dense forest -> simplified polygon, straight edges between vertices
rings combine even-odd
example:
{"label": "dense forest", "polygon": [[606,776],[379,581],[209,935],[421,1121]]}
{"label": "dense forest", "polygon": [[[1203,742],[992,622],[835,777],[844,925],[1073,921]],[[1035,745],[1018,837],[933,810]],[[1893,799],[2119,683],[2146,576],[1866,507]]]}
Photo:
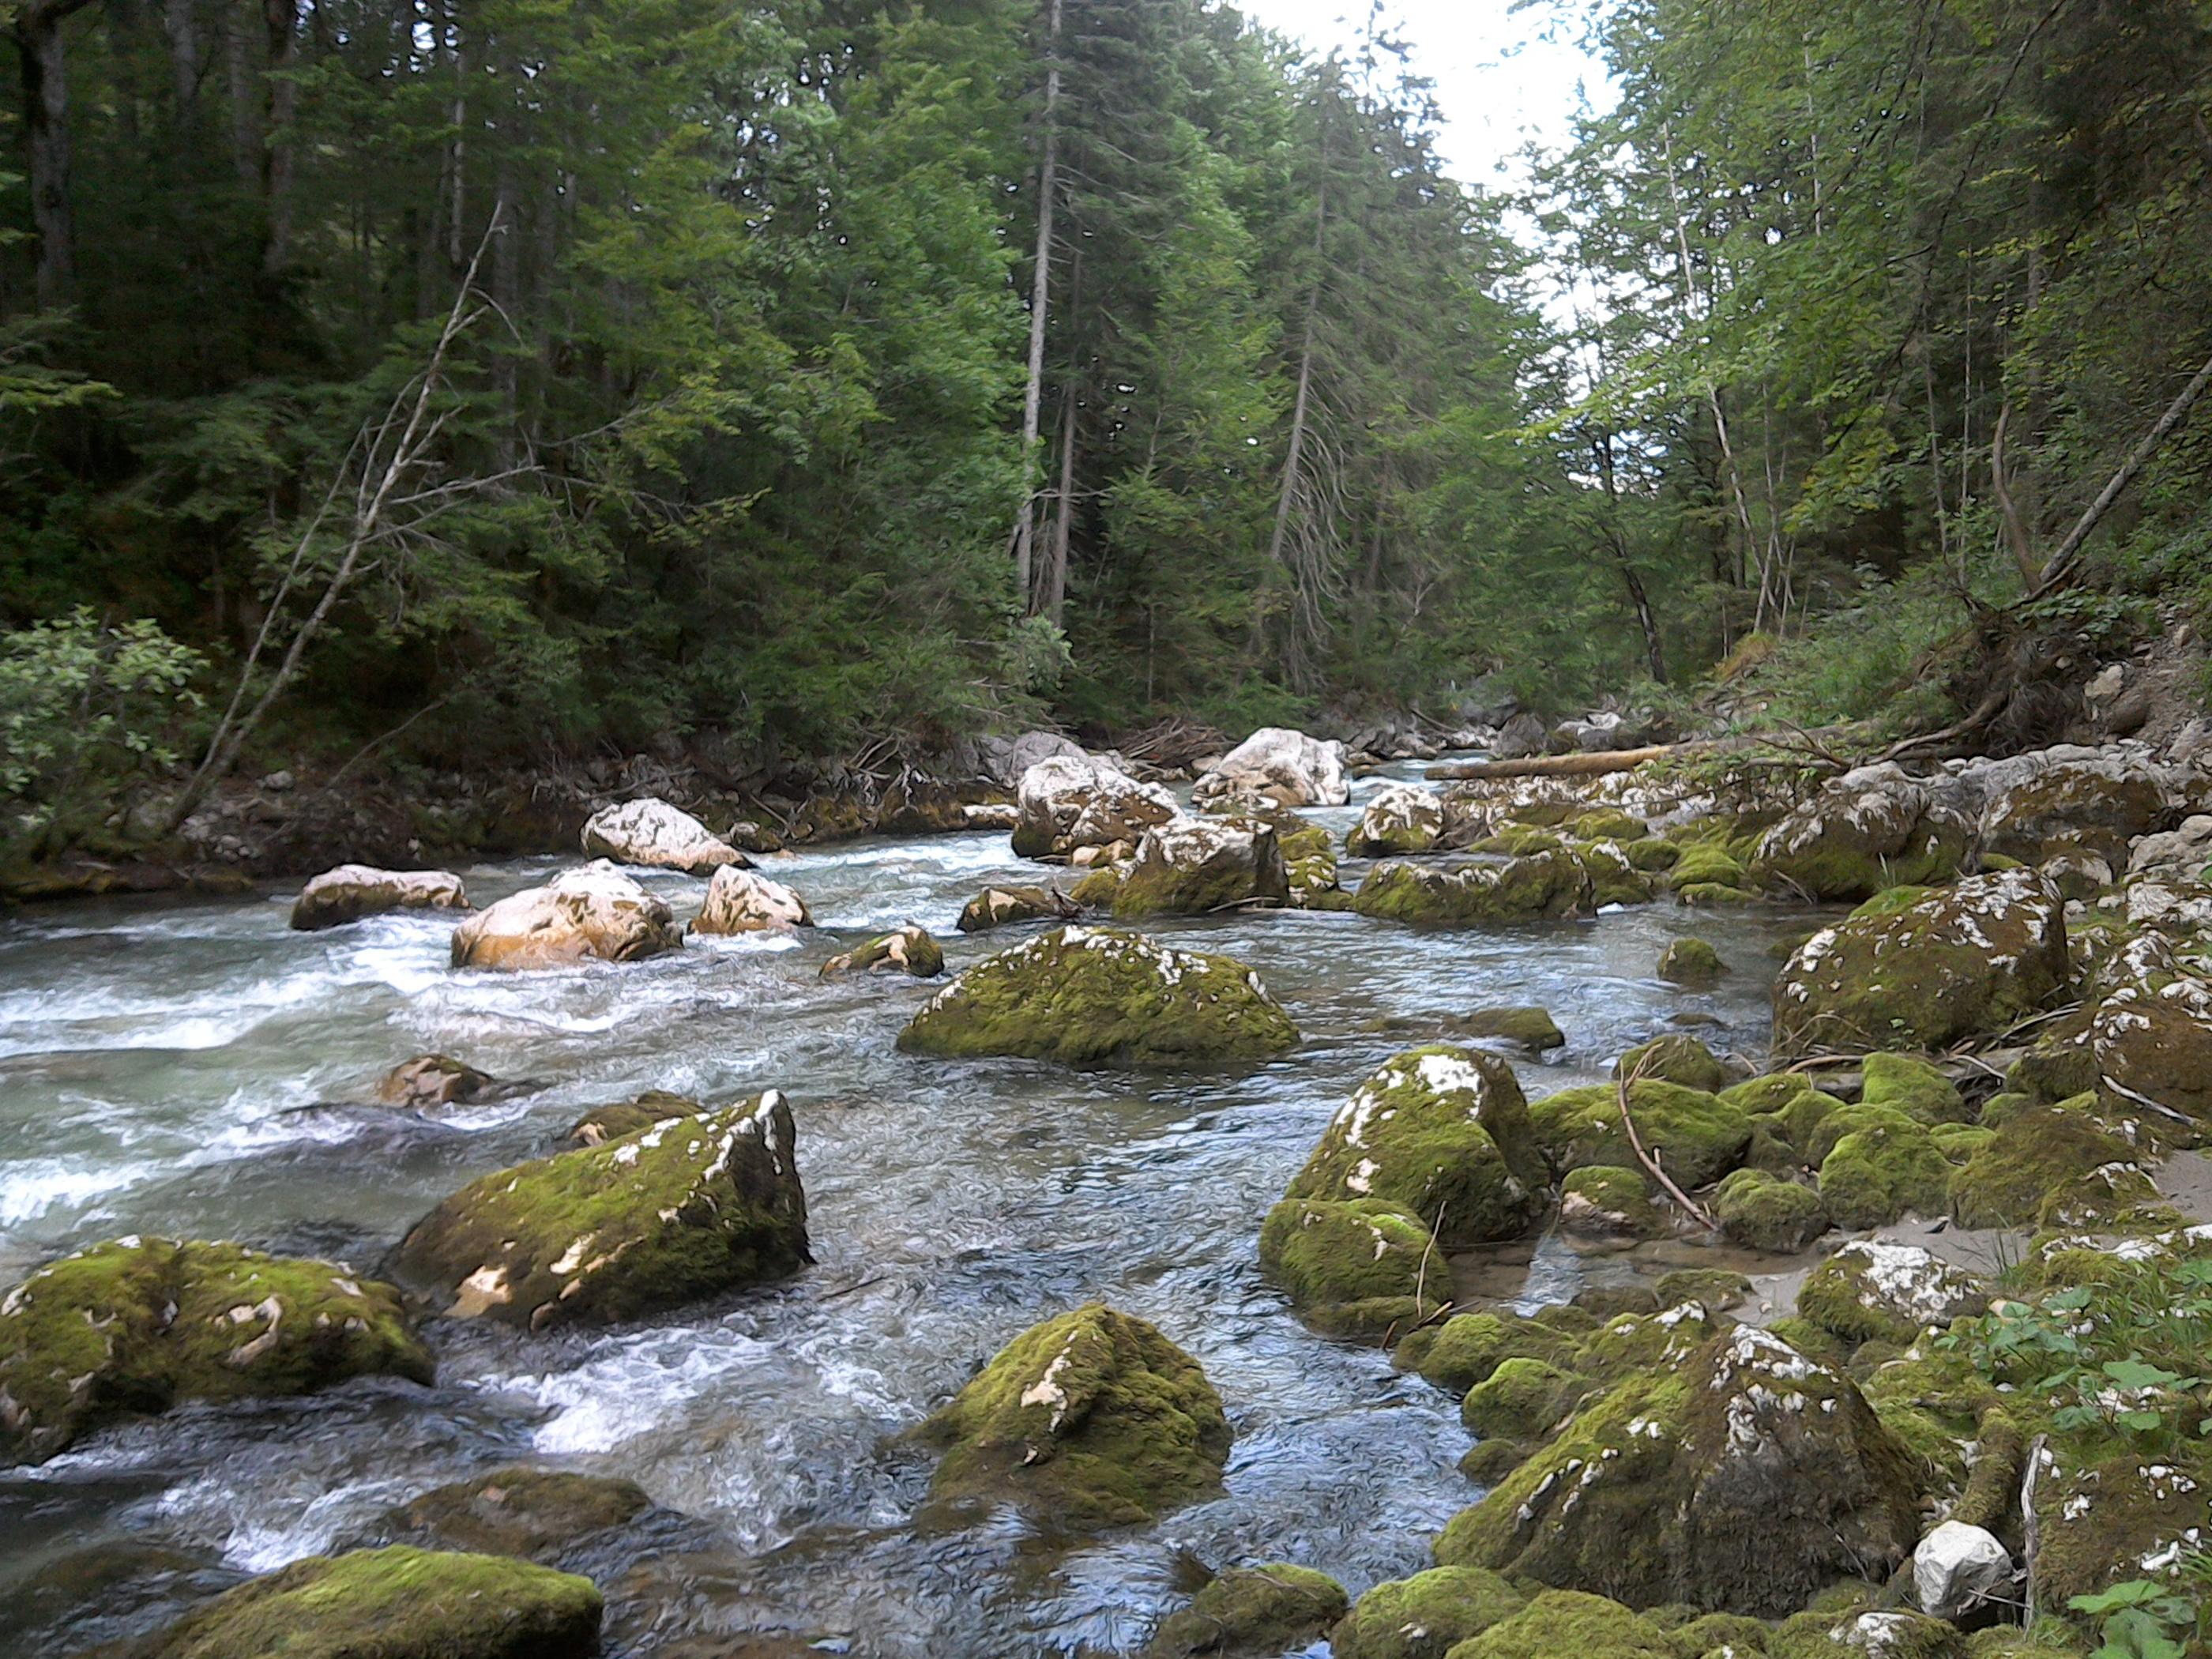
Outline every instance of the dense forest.
{"label": "dense forest", "polygon": [[209,781],[244,761],[477,764],[700,740],[773,761],[1051,719],[1114,731],[1176,712],[1233,726],[1355,707],[1446,706],[1476,685],[1557,708],[1605,693],[1661,699],[1749,672],[1798,718],[1938,718],[1962,697],[1960,674],[1929,667],[1960,629],[2127,634],[2212,578],[2212,421],[2189,418],[2212,359],[2212,8],[2201,0],[1629,0],[1557,19],[1595,32],[1620,95],[1512,198],[1449,178],[1433,149],[1435,113],[1385,40],[1324,60],[1201,0],[797,0],[766,6],[638,0],[9,0],[20,76],[0,102],[0,789],[28,824],[150,762]]}

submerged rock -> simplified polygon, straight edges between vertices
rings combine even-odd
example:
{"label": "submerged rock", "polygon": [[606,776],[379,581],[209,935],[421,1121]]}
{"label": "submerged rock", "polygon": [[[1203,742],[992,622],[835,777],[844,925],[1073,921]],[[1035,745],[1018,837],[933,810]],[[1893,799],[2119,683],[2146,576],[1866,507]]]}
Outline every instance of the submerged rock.
{"label": "submerged rock", "polygon": [[498,1082],[489,1075],[447,1054],[418,1055],[389,1070],[378,1083],[377,1096],[381,1103],[416,1109],[472,1102],[499,1088]]}
{"label": "submerged rock", "polygon": [[1358,823],[1346,835],[1346,854],[1355,858],[1378,858],[1427,852],[1440,845],[1446,830],[1444,801],[1433,791],[1411,784],[1392,784],[1381,790],[1368,804]]}
{"label": "submerged rock", "polygon": [[1457,1030],[1467,1036],[1510,1042],[1533,1053],[1543,1053],[1565,1046],[1566,1038],[1548,1011],[1538,1006],[1516,1006],[1477,1010],[1453,1022]]}
{"label": "submerged rock", "polygon": [[443,871],[392,871],[349,863],[325,872],[309,879],[295,902],[289,923],[294,930],[313,931],[345,924],[372,915],[403,908],[466,911],[471,908],[461,878]]}
{"label": "submerged rock", "polygon": [[1199,1591],[1188,1606],[1165,1618],[1141,1652],[1139,1659],[1198,1659],[1198,1656],[1223,1656],[1223,1659],[1278,1659],[1283,1653],[1309,1644],[1345,1615],[1349,1600],[1341,1586],[1322,1572],[1291,1565],[1273,1564],[1224,1571]]}
{"label": "submerged rock", "polygon": [[1636,1374],[1576,1415],[1555,1440],[1448,1527],[1435,1548],[1439,1564],[1480,1566],[1647,1607],[1679,1602],[1709,1610],[1778,1618],[1838,1581],[1881,1576],[1903,1560],[1919,1532],[1917,1467],[1848,1378],[1765,1332],[1741,1326],[1710,1340],[1682,1364]]}
{"label": "submerged rock", "polygon": [[505,1557],[394,1547],[306,1559],[216,1597],[145,1644],[137,1659],[589,1659],[599,1652],[604,1601],[592,1580]]}
{"label": "submerged rock", "polygon": [[645,1316],[714,1293],[785,1276],[809,1261],[805,1199],[795,1161],[793,1121],[783,1095],[774,1090],[720,1111],[669,1116],[619,1139],[494,1172],[448,1198],[410,1231],[392,1259],[400,1282],[434,1297],[452,1317],[487,1317],[536,1330],[568,1323],[604,1323]]}
{"label": "submerged rock", "polygon": [[453,966],[519,970],[570,966],[588,959],[629,963],[682,948],[683,937],[668,904],[603,860],[580,869],[563,872],[544,885],[519,892],[473,915],[455,930],[450,948]]}
{"label": "submerged rock", "polygon": [[933,1498],[1007,1498],[1032,1509],[1041,1519],[1078,1532],[1138,1524],[1218,1490],[1232,1437],[1218,1397],[1196,1362],[1146,1322],[1096,1303],[1034,1326],[1003,1349],[957,1396],[921,1426],[920,1437],[945,1449],[931,1486]]}
{"label": "submerged rock", "polygon": [[1699,938],[1687,937],[1673,940],[1662,953],[1656,968],[1658,977],[1688,988],[1704,988],[1717,983],[1728,971],[1716,948]]}
{"label": "submerged rock", "polygon": [[818,975],[825,980],[861,971],[902,972],[916,978],[933,978],[945,971],[942,949],[926,930],[910,922],[894,932],[876,937],[854,951],[836,955],[824,963]]}
{"label": "submerged rock", "polygon": [[714,871],[701,912],[690,926],[693,933],[722,935],[775,929],[813,927],[813,918],[805,901],[791,888],[742,866],[725,866]]}
{"label": "submerged rock", "polygon": [[1082,848],[1136,842],[1146,829],[1178,816],[1176,800],[1164,788],[1138,781],[1106,763],[1085,756],[1054,755],[1032,765],[1021,775],[1018,793],[1018,820],[1012,836],[1014,853],[1025,858],[1066,857]]}
{"label": "submerged rock", "polygon": [[1258,1248],[1261,1267],[1316,1328],[1336,1335],[1361,1335],[1407,1329],[1443,1308],[1449,1300],[1449,1270],[1431,1235],[1418,1217],[1397,1205],[1373,1199],[1348,1202],[1291,1198],[1274,1205],[1263,1223]]}
{"label": "submerged rock", "polygon": [[1774,991],[1774,1051],[1779,1058],[1826,1052],[1942,1049],[1960,1038],[2002,1030],[2063,996],[2071,978],[2062,899],[2031,872],[2014,871],[1962,880],[1951,889],[1923,893],[1905,889],[1863,907],[1842,922],[1822,930],[1796,949]]}
{"label": "submerged rock", "polygon": [[1595,891],[1589,871],[1574,854],[1563,848],[1492,862],[1447,867],[1391,860],[1376,865],[1357,891],[1352,908],[1360,915],[1422,925],[1462,926],[1589,915],[1595,911]]}
{"label": "submerged rock", "polygon": [[1473,1567],[1439,1567],[1403,1579],[1380,1583],[1362,1596],[1330,1634],[1331,1659],[1444,1659],[1453,1648],[1522,1610],[1527,1599],[1496,1573]]}
{"label": "submerged rock", "polygon": [[746,856],[729,842],[713,835],[700,820],[663,800],[647,798],[605,807],[587,820],[581,836],[582,849],[587,855],[632,865],[674,870],[694,875],[706,875],[727,866],[747,866]]}
{"label": "submerged rock", "polygon": [[303,1394],[368,1374],[394,1374],[427,1383],[433,1375],[433,1358],[412,1333],[395,1289],[325,1261],[270,1255],[230,1243],[171,1241],[134,1235],[90,1248],[36,1269],[0,1300],[0,1462],[43,1462],[107,1421],[134,1413],[160,1413],[178,1401]]}
{"label": "submerged rock", "polygon": [[904,1050],[951,1056],[1013,1055],[1084,1065],[1175,1066],[1261,1060],[1296,1044],[1299,1034],[1250,969],[1230,957],[1176,950],[1133,933],[1068,926],[1054,930],[970,968],[917,1013],[897,1040]]}
{"label": "submerged rock", "polygon": [[1960,872],[1974,830],[1971,820],[1943,795],[1905,775],[1893,762],[1860,768],[1826,784],[1761,836],[1755,857],[1755,870],[1768,884],[1783,886],[1816,900],[1863,900],[1895,886],[1946,882]]}
{"label": "submerged rock", "polygon": [[1344,805],[1350,799],[1342,769],[1343,745],[1337,742],[1319,740],[1287,728],[1266,727],[1256,731],[1202,775],[1194,786],[1194,800],[1202,807],[1239,797],[1253,797],[1285,807]]}
{"label": "submerged rock", "polygon": [[1279,906],[1288,902],[1291,890],[1275,829],[1254,820],[1233,823],[1178,818],[1146,830],[1113,897],[1112,908],[1118,918],[1139,918],[1158,915],[1204,915],[1245,905]]}
{"label": "submerged rock", "polygon": [[1034,920],[1071,921],[1080,914],[1081,906],[1055,888],[1041,886],[994,887],[987,888],[964,907],[957,925],[962,933],[970,933]]}
{"label": "submerged rock", "polygon": [[1504,1061],[1479,1050],[1439,1046],[1410,1051],[1391,1060],[1368,1078],[1339,1110],[1286,1195],[1291,1199],[1322,1199],[1340,1203],[1381,1199],[1413,1212],[1447,1249],[1519,1237],[1540,1218],[1547,1202],[1546,1172],[1518,1081]]}
{"label": "submerged rock", "polygon": [[627,1480],[514,1465],[434,1489],[385,1515],[380,1529],[393,1540],[436,1548],[555,1562],[581,1537],[629,1522],[652,1506],[644,1489]]}

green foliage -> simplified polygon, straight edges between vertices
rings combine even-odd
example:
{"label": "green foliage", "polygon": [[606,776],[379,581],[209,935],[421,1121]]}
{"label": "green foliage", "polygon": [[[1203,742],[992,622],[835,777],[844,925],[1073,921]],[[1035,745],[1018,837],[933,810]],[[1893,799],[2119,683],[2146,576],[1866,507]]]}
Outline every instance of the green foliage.
{"label": "green foliage", "polygon": [[2185,1659],[2191,1652],[2202,1652],[2212,1637],[2212,1555],[2197,1553],[2184,1557],[2177,1569],[2182,1586],[2138,1578],[2117,1584],[2100,1593],[2069,1597],[2069,1609],[2097,1621],[2101,1643],[2090,1659]]}

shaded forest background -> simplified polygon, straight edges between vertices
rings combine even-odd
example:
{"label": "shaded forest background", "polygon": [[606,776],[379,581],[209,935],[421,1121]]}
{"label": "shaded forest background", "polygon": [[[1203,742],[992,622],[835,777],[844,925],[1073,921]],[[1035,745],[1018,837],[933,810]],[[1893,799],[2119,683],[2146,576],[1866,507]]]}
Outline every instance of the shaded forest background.
{"label": "shaded forest background", "polygon": [[2187,417],[2212,354],[2212,4],[2196,0],[1624,0],[1590,13],[1622,96],[1510,199],[1444,175],[1427,99],[1387,46],[1324,61],[1200,0],[930,0],[909,4],[638,0],[5,0],[19,70],[0,114],[0,793],[26,825],[105,808],[118,780],[178,763],[337,762],[378,742],[379,765],[483,766],[699,741],[768,763],[1048,718],[1114,729],[1185,713],[1235,729],[1342,708],[1678,697],[1715,676],[1745,680],[1797,719],[1938,720],[1960,694],[1928,654],[1977,617],[2117,642],[2212,599],[2212,419]]}

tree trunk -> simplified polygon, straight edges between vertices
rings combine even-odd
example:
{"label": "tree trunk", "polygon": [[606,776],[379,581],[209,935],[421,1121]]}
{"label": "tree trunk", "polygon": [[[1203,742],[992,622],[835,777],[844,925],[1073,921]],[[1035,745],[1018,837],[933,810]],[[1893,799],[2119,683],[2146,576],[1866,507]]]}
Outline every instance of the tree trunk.
{"label": "tree trunk", "polygon": [[223,15],[224,71],[229,112],[229,137],[234,167],[241,186],[250,193],[259,189],[262,154],[257,93],[246,14],[240,5],[226,6]]}
{"label": "tree trunk", "polygon": [[1034,257],[1029,348],[1022,434],[1024,495],[1016,528],[1014,556],[1017,594],[1025,614],[1033,614],[1032,553],[1036,501],[1034,459],[1040,434],[1043,369],[1048,309],[1051,254],[1056,189],[1057,146],[1056,118],[1061,77],[1058,52],[1062,16],[1062,0],[1051,0],[1047,40],[1048,64],[1043,134],[1039,179],[1038,220]]}
{"label": "tree trunk", "polygon": [[1619,496],[1611,432],[1600,432],[1592,441],[1607,507],[1607,536],[1642,631],[1652,678],[1656,684],[1665,684],[1666,674],[1662,640],[1649,595],[1639,572],[1635,568],[1627,543],[1619,522]]}
{"label": "tree trunk", "polygon": [[290,73],[296,65],[298,23],[297,0],[263,0],[267,46],[266,81],[266,127],[262,162],[262,186],[265,218],[263,267],[269,274],[282,271],[290,259],[294,143],[292,127],[296,112],[297,89]]}
{"label": "tree trunk", "polygon": [[1069,559],[1077,418],[1076,386],[1071,377],[1063,414],[1056,517],[1043,586],[1042,612],[1056,628],[1062,623]]}
{"label": "tree trunk", "polygon": [[41,310],[67,306],[74,294],[74,226],[70,190],[67,81],[62,24],[89,0],[32,0],[18,9],[13,27],[21,70],[33,227],[37,240],[36,299]]}
{"label": "tree trunk", "polygon": [[165,0],[163,26],[169,45],[174,119],[179,126],[189,121],[196,100],[201,72],[200,43],[193,0]]}

